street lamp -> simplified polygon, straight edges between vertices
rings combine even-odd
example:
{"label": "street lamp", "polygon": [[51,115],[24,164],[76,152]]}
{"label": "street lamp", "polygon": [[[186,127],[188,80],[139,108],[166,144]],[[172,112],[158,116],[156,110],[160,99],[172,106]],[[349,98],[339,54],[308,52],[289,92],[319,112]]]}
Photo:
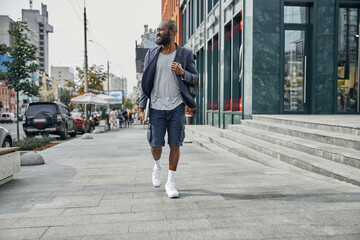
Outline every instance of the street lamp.
{"label": "street lamp", "polygon": [[109,81],[110,83],[109,67],[109,58],[108,53],[104,47],[99,43],[95,41],[91,40],[88,40],[91,42],[99,45],[104,51],[106,55],[107,59],[107,69],[108,81],[107,85],[108,89],[108,95],[110,95],[109,93],[110,89],[109,84],[110,86]]}

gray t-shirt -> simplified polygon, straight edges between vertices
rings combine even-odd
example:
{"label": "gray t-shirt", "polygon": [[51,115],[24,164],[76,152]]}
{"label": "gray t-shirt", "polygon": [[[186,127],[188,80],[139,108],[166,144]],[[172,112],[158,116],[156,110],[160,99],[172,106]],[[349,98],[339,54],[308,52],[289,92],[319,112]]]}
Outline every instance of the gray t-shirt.
{"label": "gray t-shirt", "polygon": [[166,54],[160,53],[158,58],[155,77],[154,81],[154,85],[151,94],[151,103],[150,107],[154,109],[161,110],[173,110],[183,102],[179,86],[178,81],[175,74],[171,69],[171,65],[174,60],[176,55],[176,50],[170,54]]}

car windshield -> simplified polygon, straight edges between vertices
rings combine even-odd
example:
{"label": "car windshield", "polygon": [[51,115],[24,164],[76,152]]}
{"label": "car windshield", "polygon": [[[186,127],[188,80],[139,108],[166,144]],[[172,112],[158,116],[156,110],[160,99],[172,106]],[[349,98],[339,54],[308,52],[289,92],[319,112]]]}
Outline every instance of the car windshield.
{"label": "car windshield", "polygon": [[36,115],[41,113],[45,113],[56,114],[57,112],[57,108],[55,104],[33,104],[35,105],[30,105],[27,110],[26,115],[30,116],[32,115]]}
{"label": "car windshield", "polygon": [[71,116],[74,118],[76,118],[80,119],[81,117],[81,113],[77,112],[71,112]]}

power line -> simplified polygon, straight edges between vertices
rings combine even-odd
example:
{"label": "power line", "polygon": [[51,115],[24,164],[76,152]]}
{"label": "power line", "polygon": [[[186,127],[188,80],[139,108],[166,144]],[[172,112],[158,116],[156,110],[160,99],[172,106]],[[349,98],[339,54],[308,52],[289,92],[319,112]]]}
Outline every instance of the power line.
{"label": "power line", "polygon": [[83,20],[81,16],[75,8],[71,1],[72,0],[68,0],[68,2],[69,2],[71,6],[78,18],[79,18],[80,22],[83,22]]}

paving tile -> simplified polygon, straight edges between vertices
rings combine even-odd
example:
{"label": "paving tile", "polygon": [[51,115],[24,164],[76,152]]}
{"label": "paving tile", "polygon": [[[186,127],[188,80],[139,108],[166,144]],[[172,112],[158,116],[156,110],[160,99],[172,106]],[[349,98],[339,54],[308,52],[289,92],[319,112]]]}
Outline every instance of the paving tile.
{"label": "paving tile", "polygon": [[39,228],[26,228],[8,229],[4,229],[0,230],[0,239],[8,240],[23,239],[39,239],[48,229],[48,227],[41,227]]}
{"label": "paving tile", "polygon": [[204,229],[208,229],[212,228],[208,220],[204,219],[196,219],[192,220],[188,219],[189,220],[175,220],[157,221],[135,222],[130,222],[129,233],[136,232],[165,232],[169,231],[170,232],[180,230],[187,230]]}
{"label": "paving tile", "polygon": [[51,239],[51,238],[60,236],[64,238],[68,237],[81,236],[104,235],[127,233],[129,227],[129,223],[125,222],[122,223],[108,224],[100,224],[84,225],[66,226],[50,227],[43,237],[45,239]]}
{"label": "paving tile", "polygon": [[174,202],[173,203],[153,204],[147,204],[145,205],[141,204],[137,204],[133,205],[131,211],[134,212],[145,212],[158,211],[177,210],[184,210],[195,209],[199,209],[199,206],[195,203],[184,203],[179,199],[173,199]]}
{"label": "paving tile", "polygon": [[119,213],[130,212],[131,210],[131,205],[129,204],[125,205],[112,206],[104,207],[90,207],[72,208],[68,208],[63,211],[62,216],[74,216],[87,215],[102,214],[115,213]]}
{"label": "paving tile", "polygon": [[217,228],[202,230],[202,229],[191,231],[176,231],[170,232],[171,238],[172,239],[214,239],[212,240],[222,239],[267,239],[260,233],[259,233],[256,227],[248,226],[245,227],[247,228]]}
{"label": "paving tile", "polygon": [[131,233],[127,234],[107,235],[87,236],[82,237],[81,240],[117,240],[121,239],[132,240],[146,239],[147,240],[160,240],[169,239],[171,238],[169,233],[165,232],[151,233],[146,232],[148,233]]}
{"label": "paving tile", "polygon": [[125,222],[132,221],[148,221],[161,220],[165,220],[165,212],[142,212],[138,213],[124,213],[106,214],[102,214],[92,215],[91,221],[93,224],[100,223],[113,223],[127,221]]}

